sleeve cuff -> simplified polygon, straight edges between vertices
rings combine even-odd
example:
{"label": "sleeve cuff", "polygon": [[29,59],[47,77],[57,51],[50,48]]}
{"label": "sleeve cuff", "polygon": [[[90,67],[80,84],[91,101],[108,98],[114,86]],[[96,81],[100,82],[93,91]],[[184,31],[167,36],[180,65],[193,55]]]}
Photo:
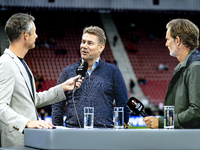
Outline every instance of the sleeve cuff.
{"label": "sleeve cuff", "polygon": [[164,128],[164,117],[160,117],[159,120],[159,128]]}

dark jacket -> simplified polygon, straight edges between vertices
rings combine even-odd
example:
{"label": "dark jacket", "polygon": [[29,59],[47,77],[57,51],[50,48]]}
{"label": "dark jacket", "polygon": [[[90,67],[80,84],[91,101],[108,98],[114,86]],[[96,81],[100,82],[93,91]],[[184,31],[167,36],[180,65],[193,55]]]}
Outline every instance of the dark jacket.
{"label": "dark jacket", "polygon": [[[98,65],[89,77],[87,73],[81,85],[80,89],[76,90],[74,98],[80,122],[83,128],[83,123],[84,107],[94,107],[94,127],[113,127],[113,101],[115,98],[116,105],[124,108],[124,121],[127,123],[129,119],[129,110],[126,104],[128,97],[127,89],[123,78],[122,74],[118,68],[114,65],[100,60]],[[52,117],[54,125],[63,125],[63,117],[64,113],[63,110],[67,101],[67,105],[66,115],[67,117],[65,122],[67,127],[78,127],[78,123],[73,103],[72,97],[72,93],[73,92],[69,91],[65,93],[67,98],[66,100],[52,105]],[[58,83],[59,84],[76,75],[76,68],[80,65],[80,60],[78,63],[71,65],[67,66],[62,72],[59,78]]]}
{"label": "dark jacket", "polygon": [[[181,129],[186,128],[200,128],[200,60],[200,52],[197,50],[191,50],[187,56],[186,57],[182,64],[178,64],[176,68],[174,70],[174,74],[168,86],[168,88],[165,99],[164,105],[167,106],[171,105],[175,107],[174,126],[174,128],[178,129],[181,128]],[[159,127],[163,129],[164,123],[164,118],[162,117],[160,118],[159,119]]]}

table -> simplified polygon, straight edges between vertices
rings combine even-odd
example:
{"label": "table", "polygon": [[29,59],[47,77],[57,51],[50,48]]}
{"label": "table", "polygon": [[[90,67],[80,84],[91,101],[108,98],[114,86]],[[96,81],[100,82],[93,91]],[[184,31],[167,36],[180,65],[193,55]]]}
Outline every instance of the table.
{"label": "table", "polygon": [[25,147],[18,147],[18,150],[32,150],[30,147],[41,149],[69,150],[200,150],[200,129],[175,129],[171,130],[159,129],[102,129],[86,129],[80,128],[76,129],[72,129],[25,129],[24,135],[25,137]]}

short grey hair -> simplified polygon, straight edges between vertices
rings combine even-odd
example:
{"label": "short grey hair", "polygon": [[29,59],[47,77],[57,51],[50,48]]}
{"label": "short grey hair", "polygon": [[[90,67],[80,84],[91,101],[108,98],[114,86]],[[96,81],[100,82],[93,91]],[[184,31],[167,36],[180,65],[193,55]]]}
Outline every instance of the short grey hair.
{"label": "short grey hair", "polygon": [[6,23],[5,27],[5,31],[10,42],[11,42],[19,40],[23,33],[27,31],[31,36],[31,31],[33,27],[33,26],[32,22],[36,19],[32,16],[27,14],[21,13],[17,13],[19,14],[15,14],[10,17]]}

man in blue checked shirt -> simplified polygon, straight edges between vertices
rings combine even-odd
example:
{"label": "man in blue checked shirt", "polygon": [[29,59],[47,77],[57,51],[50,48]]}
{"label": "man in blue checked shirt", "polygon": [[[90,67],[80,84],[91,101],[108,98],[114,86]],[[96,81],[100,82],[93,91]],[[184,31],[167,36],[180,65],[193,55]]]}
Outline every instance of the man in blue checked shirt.
{"label": "man in blue checked shirt", "polygon": [[66,127],[75,128],[84,127],[84,107],[94,107],[94,128],[113,128],[113,101],[115,100],[117,107],[124,107],[124,121],[126,124],[129,120],[130,111],[126,105],[128,98],[128,94],[124,79],[120,70],[115,65],[102,61],[101,60],[100,56],[103,51],[105,47],[106,39],[104,31],[100,28],[96,26],[91,26],[84,29],[83,32],[80,48],[81,57],[80,61],[75,64],[70,65],[64,68],[60,76],[57,85],[76,75],[76,70],[79,65],[85,61],[88,62],[88,69],[85,77],[80,88],[75,92],[74,96],[74,100],[79,120],[77,118],[75,110],[73,101],[72,92],[70,91],[65,92],[67,99],[63,101],[56,103],[52,105],[52,121],[55,126],[63,126],[63,118],[65,105],[67,106],[66,117],[65,123]]}

